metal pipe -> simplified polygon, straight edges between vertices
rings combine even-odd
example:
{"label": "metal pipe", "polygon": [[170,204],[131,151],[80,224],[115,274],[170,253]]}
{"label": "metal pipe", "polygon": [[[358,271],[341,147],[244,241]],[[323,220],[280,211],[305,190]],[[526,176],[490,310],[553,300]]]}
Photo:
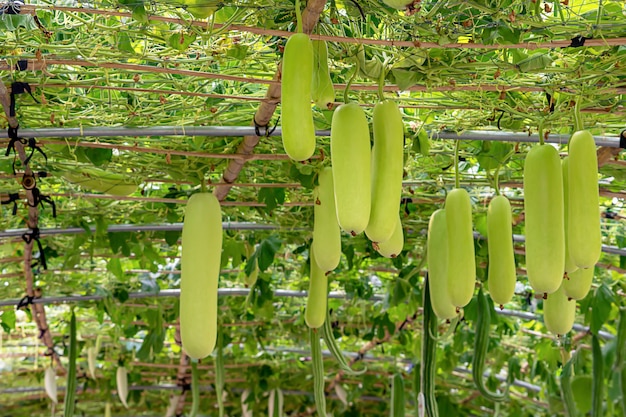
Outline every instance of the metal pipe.
{"label": "metal pipe", "polygon": [[[96,127],[74,128],[52,128],[20,129],[19,134],[24,137],[52,138],[67,137],[120,137],[175,136],[239,137],[256,135],[254,127],[246,126],[163,126],[161,127]],[[534,143],[539,142],[539,136],[525,133],[488,130],[486,131],[465,131],[461,133],[446,131],[428,131],[429,135],[434,139],[471,140],[482,140],[512,142],[529,142]],[[594,136],[597,146],[614,147],[620,147],[620,133],[609,136]],[[559,135],[555,134],[549,136],[545,141],[549,143],[565,144],[569,139],[570,135]],[[317,130],[316,136],[330,136],[330,130]],[[278,136],[282,135],[281,128],[277,127],[269,136]],[[8,132],[0,130],[0,138],[8,138]]]}
{"label": "metal pipe", "polygon": [[[184,223],[173,223],[169,224],[164,224],[156,225],[152,224],[138,225],[134,224],[112,225],[108,226],[107,232],[111,233],[122,232],[161,231],[181,231]],[[282,227],[275,225],[251,223],[252,222],[223,222],[222,226],[224,230],[277,230]],[[71,227],[69,228],[44,228],[40,229],[40,235],[55,235],[78,234],[84,233],[85,229],[78,227]],[[10,230],[0,231],[0,238],[13,237],[18,237],[29,231],[26,229],[8,229]],[[307,228],[283,228],[286,230],[310,230]],[[95,227],[91,226],[90,231],[95,232]]]}
{"label": "metal pipe", "polygon": [[[74,296],[47,297],[32,300],[33,304],[57,304],[88,301],[95,301],[107,298],[103,295],[80,295]],[[179,297],[180,293],[180,289],[166,289],[157,293],[141,292],[128,293],[129,299],[160,298]],[[495,309],[495,312],[500,315],[519,318],[526,321],[535,320],[541,321],[541,316],[525,311],[518,311],[506,309]],[[250,289],[246,288],[221,288],[217,290],[219,296],[248,296]],[[274,291],[274,296],[278,297],[293,298],[305,298],[309,293],[305,291],[285,290],[278,290]],[[348,294],[341,292],[329,292],[328,297],[334,299],[349,299]],[[14,306],[18,304],[19,300],[1,300],[0,307]],[[590,331],[588,327],[575,323],[573,329],[577,331],[585,332]],[[601,330],[599,334],[602,338],[611,340],[615,337],[612,334]],[[385,296],[378,294],[373,296],[368,300],[373,301],[383,301]]]}

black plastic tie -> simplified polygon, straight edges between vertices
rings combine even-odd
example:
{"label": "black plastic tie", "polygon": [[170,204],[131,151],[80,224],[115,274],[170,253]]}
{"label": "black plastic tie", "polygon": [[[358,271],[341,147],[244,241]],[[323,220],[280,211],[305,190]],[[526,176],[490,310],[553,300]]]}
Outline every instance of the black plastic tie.
{"label": "black plastic tie", "polygon": [[[280,117],[276,120],[276,121],[274,125],[270,130],[269,125],[270,124],[262,125],[258,124],[258,123],[255,118],[253,118],[253,122],[256,136],[263,137],[261,136],[267,137],[271,136],[277,127]],[[263,132],[260,130],[263,129]]]}
{"label": "black plastic tie", "polygon": [[0,14],[15,15],[20,14],[21,8],[21,7],[24,3],[20,1],[16,1],[10,0],[7,3],[0,6]]}
{"label": "black plastic tie", "polygon": [[53,211],[53,218],[56,218],[57,213],[56,212],[56,205],[52,199],[52,198],[46,195],[42,194],[38,187],[35,187],[32,189],[33,201],[32,205],[29,202],[29,206],[36,207],[40,205],[44,208],[44,202],[50,205]]}
{"label": "black plastic tie", "polygon": [[9,156],[12,150],[14,150],[15,142],[20,140],[18,135],[18,131],[19,127],[9,127],[7,133],[7,134],[9,138],[10,139],[6,149],[5,156]]}
{"label": "black plastic tie", "polygon": [[33,96],[31,88],[29,84],[24,82],[15,82],[11,84],[10,105],[10,116],[13,117],[16,115],[15,110],[15,96],[19,94],[28,93],[32,97],[35,102],[39,103],[39,101]]}
{"label": "black plastic tie", "polygon": [[19,60],[15,66],[15,69],[19,71],[26,71],[28,67],[28,60]]}
{"label": "black plastic tie", "polygon": [[567,47],[574,47],[572,48],[583,47],[584,45],[586,40],[592,38],[587,38],[581,35],[580,35],[571,39],[571,44]]}
{"label": "black plastic tie", "polygon": [[29,305],[33,304],[34,297],[26,295],[19,301],[16,307],[16,310],[18,310],[22,308],[27,308],[30,306]]}
{"label": "black plastic tie", "polygon": [[8,200],[4,200],[0,202],[3,205],[5,205],[13,203],[12,215],[13,213],[14,217],[17,213],[17,202],[20,198],[18,193],[11,193],[9,194],[8,195]]}
{"label": "black plastic tie", "polygon": [[40,240],[40,231],[38,227],[35,227],[22,235],[22,239],[28,244],[32,243],[34,241],[37,245],[39,252],[39,262],[44,270],[47,270],[47,267],[44,250]]}
{"label": "black plastic tie", "polygon": [[26,143],[31,149],[31,154],[28,156],[24,162],[24,165],[28,165],[35,151],[38,151],[44,158],[47,165],[47,156],[43,150],[37,145],[37,142],[35,138],[29,138]]}
{"label": "black plastic tie", "polygon": [[626,149],[626,130],[623,130],[620,134],[619,147],[623,149]]}

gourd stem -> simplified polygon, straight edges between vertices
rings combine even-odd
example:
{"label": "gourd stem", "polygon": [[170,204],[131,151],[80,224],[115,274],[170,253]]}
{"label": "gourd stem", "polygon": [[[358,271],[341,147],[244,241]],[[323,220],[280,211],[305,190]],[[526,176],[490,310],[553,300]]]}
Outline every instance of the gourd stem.
{"label": "gourd stem", "polygon": [[543,126],[543,120],[542,118],[539,122],[538,127],[539,143],[540,145],[544,145],[545,141]]}
{"label": "gourd stem", "polygon": [[348,81],[344,90],[344,103],[348,103],[348,93],[353,82],[360,69],[360,65],[358,60],[357,59],[355,66],[355,70],[354,72]]}
{"label": "gourd stem", "polygon": [[300,0],[295,0],[295,8],[297,23],[297,32],[302,34],[303,30],[302,17],[300,7]]}
{"label": "gourd stem", "polygon": [[454,156],[455,162],[454,160],[455,172],[455,188],[460,188],[460,183],[459,162],[459,156],[460,140],[457,140],[455,146]]}
{"label": "gourd stem", "polygon": [[582,115],[580,111],[580,104],[581,100],[579,96],[576,100],[574,110],[574,123],[575,131],[580,131],[584,129],[584,124],[582,119]]}
{"label": "gourd stem", "polygon": [[387,74],[386,67],[388,63],[388,60],[385,60],[382,66],[381,71],[378,82],[378,93],[380,102],[384,101],[384,87],[386,75]]}

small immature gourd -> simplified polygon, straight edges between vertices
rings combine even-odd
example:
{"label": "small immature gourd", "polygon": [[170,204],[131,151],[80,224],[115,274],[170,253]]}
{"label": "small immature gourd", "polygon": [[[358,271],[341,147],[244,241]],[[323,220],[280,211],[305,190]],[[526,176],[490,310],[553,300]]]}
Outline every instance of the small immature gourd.
{"label": "small immature gourd", "polygon": [[303,33],[297,33],[290,36],[285,46],[282,64],[281,87],[281,104],[282,138],[284,149],[291,159],[298,161],[309,159],[315,151],[315,134],[311,104],[311,88],[313,73],[313,47],[309,36]]}
{"label": "small immature gourd", "polygon": [[579,268],[592,268],[600,258],[602,243],[600,221],[597,159],[596,148],[594,139],[590,132],[585,130],[574,132],[569,144],[569,173],[568,178],[569,182],[568,209],[568,236],[569,252],[572,259]]}
{"label": "small immature gourd", "polygon": [[312,43],[314,55],[314,65],[312,83],[312,98],[317,107],[321,109],[329,109],[335,99],[335,93],[333,84],[328,67],[328,50],[326,41],[322,40],[313,40]]}
{"label": "small immature gourd", "polygon": [[476,276],[475,263],[474,240],[472,226],[472,211],[470,197],[466,190],[457,187],[448,193],[445,204],[448,239],[448,279],[447,283],[448,291],[452,304],[459,308],[465,307],[471,300],[474,292]]}
{"label": "small immature gourd", "polygon": [[448,241],[446,215],[444,209],[438,209],[431,215],[429,223],[427,241],[427,253],[428,279],[430,287],[430,298],[433,311],[438,318],[444,320],[449,320],[457,316],[457,310],[450,300],[447,286],[448,274]]}
{"label": "small immature gourd", "polygon": [[563,281],[563,289],[566,296],[570,299],[577,300],[581,300],[586,297],[591,288],[594,275],[594,267],[590,268],[580,268],[573,272],[568,274],[568,278]]}
{"label": "small immature gourd", "polygon": [[402,251],[404,244],[404,236],[402,224],[401,220],[399,215],[396,215],[396,223],[394,227],[394,232],[388,240],[384,242],[381,242],[376,245],[378,253],[387,258],[394,258],[398,256]]}
{"label": "small immature gourd", "polygon": [[217,337],[218,285],[222,247],[222,220],[220,203],[213,193],[198,193],[191,196],[186,206],[182,234],[181,277],[180,306],[180,326],[182,346],[187,355],[194,359],[201,359],[211,354],[215,346]]}
{"label": "small immature gourd", "polygon": [[552,145],[536,145],[527,154],[524,167],[524,193],[526,249],[526,264],[528,280],[533,289],[539,294],[550,294],[554,292],[561,286],[565,264],[564,211],[562,169],[561,164],[557,150]]}
{"label": "small immature gourd", "polygon": [[575,320],[576,304],[575,300],[569,300],[564,291],[563,286],[560,286],[556,291],[548,295],[543,304],[544,324],[549,331],[555,335],[564,335],[569,332],[572,328]]}
{"label": "small immature gourd", "polygon": [[371,153],[369,127],[365,114],[361,107],[355,103],[341,104],[335,111],[332,118],[330,142],[335,199],[338,223],[343,230],[355,236],[364,231],[369,221],[371,206]]}
{"label": "small immature gourd", "polygon": [[375,105],[373,112],[373,133],[374,143],[371,154],[372,168],[372,198],[370,216],[365,233],[372,242],[383,242],[389,239],[394,231],[397,214],[399,210],[402,190],[404,129],[401,112],[394,101],[383,101]]}
{"label": "small immature gourd", "polygon": [[315,258],[319,267],[325,272],[334,270],[339,264],[341,256],[341,231],[337,219],[337,214],[335,201],[333,176],[331,167],[326,167],[319,172],[318,179],[318,185],[314,190],[314,220],[312,249],[315,254]]}
{"label": "small immature gourd", "polygon": [[516,270],[514,257],[512,231],[512,219],[510,201],[504,196],[500,195],[493,198],[488,206],[487,217],[487,230],[489,263],[488,274],[488,287],[490,295],[495,304],[502,306],[508,303],[512,298],[514,293],[516,281]]}

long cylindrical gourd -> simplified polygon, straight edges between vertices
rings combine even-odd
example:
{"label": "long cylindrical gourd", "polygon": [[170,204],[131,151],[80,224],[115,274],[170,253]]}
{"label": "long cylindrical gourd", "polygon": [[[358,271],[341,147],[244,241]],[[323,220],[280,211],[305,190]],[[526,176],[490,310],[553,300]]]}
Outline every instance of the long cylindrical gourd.
{"label": "long cylindrical gourd", "polygon": [[405,417],[405,390],[403,376],[399,373],[395,373],[391,378],[391,402],[390,417]]}
{"label": "long cylindrical gourd", "polygon": [[316,261],[316,255],[314,255],[314,250],[310,250],[310,272],[309,289],[305,311],[305,321],[308,327],[313,328],[318,328],[323,325],[326,317],[327,303],[327,291],[328,293],[327,277],[325,273],[318,265]]}
{"label": "long cylindrical gourd", "polygon": [[138,186],[128,177],[121,174],[108,172],[94,167],[84,167],[78,172],[66,171],[61,174],[65,179],[87,190],[100,192],[106,194],[120,196],[126,196],[131,194],[137,190]]}
{"label": "long cylindrical gourd", "polygon": [[394,258],[398,256],[402,251],[404,244],[404,234],[401,219],[398,213],[396,216],[396,223],[394,227],[394,231],[390,238],[386,241],[378,243],[376,246],[378,253],[387,258]]}
{"label": "long cylindrical gourd", "polygon": [[451,191],[447,195],[445,204],[448,239],[448,278],[447,285],[449,297],[453,305],[460,308],[468,304],[472,298],[474,291],[476,278],[474,244],[472,225],[472,210],[469,194],[463,189],[458,188]]}
{"label": "long cylindrical gourd", "polygon": [[563,281],[563,287],[565,295],[570,299],[577,300],[581,300],[586,297],[591,288],[594,275],[594,267],[590,268],[580,268],[573,272],[568,274],[568,278]]}
{"label": "long cylindrical gourd", "polygon": [[330,74],[328,64],[328,50],[326,41],[322,40],[312,40],[314,61],[311,91],[312,99],[319,109],[329,109],[335,99],[335,93],[333,83]]}
{"label": "long cylindrical gourd", "polygon": [[569,169],[568,178],[569,182],[568,199],[568,240],[570,256],[579,268],[589,268],[594,266],[600,258],[602,241],[601,236],[599,203],[598,172],[596,149],[594,138],[589,131],[578,131],[573,134],[569,144]]}
{"label": "long cylindrical gourd", "polygon": [[563,279],[565,260],[564,214],[562,170],[561,164],[557,150],[552,145],[537,145],[531,149],[526,157],[524,168],[524,193],[526,248],[526,264],[528,280],[533,289],[540,294],[551,294],[559,288]]}
{"label": "long cylindrical gourd", "polygon": [[427,260],[430,288],[430,298],[433,310],[436,316],[443,320],[448,320],[457,316],[456,306],[451,303],[447,286],[448,274],[448,246],[447,223],[444,209],[438,209],[431,215],[429,223],[427,241]]}
{"label": "long cylindrical gourd", "polygon": [[315,254],[315,258],[318,265],[324,272],[334,270],[339,264],[341,256],[341,230],[337,221],[337,216],[334,192],[334,184],[332,171],[332,167],[326,167],[320,171],[318,178],[318,185],[314,190],[314,221],[312,249]]}
{"label": "long cylindrical gourd", "polygon": [[565,266],[564,270],[566,274],[570,274],[578,269],[578,267],[571,257],[569,250],[568,240],[569,241],[568,225],[569,209],[568,210],[569,202],[569,157],[566,156],[562,161],[563,190],[564,202],[564,226],[565,248]]}
{"label": "long cylindrical gourd", "polygon": [[516,281],[516,269],[514,257],[512,231],[512,218],[510,202],[505,196],[500,195],[493,198],[488,206],[487,217],[488,253],[489,258],[488,279],[488,287],[490,295],[495,304],[502,306],[508,303],[512,298],[514,293]]}
{"label": "long cylindrical gourd", "polygon": [[297,33],[290,36],[285,46],[282,64],[281,87],[281,118],[283,147],[290,158],[296,161],[302,161],[310,158],[315,150],[315,134],[311,104],[311,86],[313,74],[313,47],[308,35],[301,33]]}
{"label": "long cylindrical gourd", "polygon": [[111,417],[112,415],[111,407],[111,403],[110,402],[106,402],[105,406],[105,410],[104,417]]}
{"label": "long cylindrical gourd", "polygon": [[430,279],[428,273],[424,279],[423,298],[422,329],[422,337],[420,373],[420,390],[418,396],[418,416],[439,417],[439,412],[438,405],[435,393],[435,377],[437,373],[437,362],[436,358],[437,346],[438,324],[433,311],[431,303],[430,290]]}
{"label": "long cylindrical gourd", "polygon": [[341,228],[354,236],[362,232],[368,224],[371,208],[371,153],[369,127],[363,110],[356,102],[340,105],[334,112],[331,125],[331,137],[330,141],[337,219]]}
{"label": "long cylindrical gourd", "polygon": [[569,332],[572,328],[575,320],[576,304],[575,300],[569,300],[564,291],[561,285],[558,290],[548,295],[543,304],[543,309],[544,323],[547,329],[552,333],[556,335],[564,335]]}
{"label": "long cylindrical gourd", "polygon": [[128,394],[128,384],[127,371],[125,367],[119,366],[116,372],[116,387],[118,395],[121,401],[125,408],[128,408],[127,400]]}
{"label": "long cylindrical gourd", "polygon": [[372,242],[384,242],[390,239],[395,227],[395,219],[399,210],[402,190],[404,129],[401,112],[394,101],[383,101],[375,105],[373,112],[373,133],[374,143],[371,154],[372,168],[372,174],[371,208],[369,220],[365,233]]}
{"label": "long cylindrical gourd", "polygon": [[56,373],[54,367],[50,367],[46,368],[44,378],[44,385],[45,391],[48,396],[52,402],[56,404],[58,402],[57,393],[57,388]]}
{"label": "long cylindrical gourd", "polygon": [[96,379],[96,349],[93,345],[87,348],[88,366],[88,368],[89,374],[92,379]]}
{"label": "long cylindrical gourd", "polygon": [[180,326],[182,345],[185,352],[193,359],[201,359],[211,354],[215,346],[217,336],[218,284],[222,246],[222,220],[220,203],[213,193],[198,193],[191,196],[186,207],[182,235],[180,310]]}

